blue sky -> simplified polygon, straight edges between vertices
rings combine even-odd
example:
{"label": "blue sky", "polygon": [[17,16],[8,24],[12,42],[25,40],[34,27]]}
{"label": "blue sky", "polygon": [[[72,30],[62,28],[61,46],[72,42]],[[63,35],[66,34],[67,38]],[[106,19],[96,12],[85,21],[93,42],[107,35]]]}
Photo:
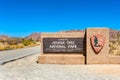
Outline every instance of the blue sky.
{"label": "blue sky", "polygon": [[34,32],[54,32],[66,30],[70,30],[74,29],[75,30],[80,29],[84,29],[88,27],[106,27],[115,29],[120,30],[120,0],[0,0],[0,34],[7,34],[11,36],[18,36],[22,37]]}

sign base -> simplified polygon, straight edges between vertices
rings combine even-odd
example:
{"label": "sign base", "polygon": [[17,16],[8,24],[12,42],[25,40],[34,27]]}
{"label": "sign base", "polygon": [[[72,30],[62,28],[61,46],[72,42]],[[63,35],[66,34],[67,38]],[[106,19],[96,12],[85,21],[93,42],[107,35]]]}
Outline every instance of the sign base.
{"label": "sign base", "polygon": [[85,64],[85,56],[84,56],[81,54],[43,54],[39,56],[38,59],[38,63],[45,64]]}

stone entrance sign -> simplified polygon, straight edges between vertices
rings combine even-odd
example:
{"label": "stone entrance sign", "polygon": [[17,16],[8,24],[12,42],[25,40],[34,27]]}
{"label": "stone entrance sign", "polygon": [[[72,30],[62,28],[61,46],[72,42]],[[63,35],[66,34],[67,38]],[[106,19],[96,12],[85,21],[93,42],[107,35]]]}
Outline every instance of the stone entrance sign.
{"label": "stone entrance sign", "polygon": [[83,52],[83,38],[43,38],[43,52],[46,53],[62,53],[60,52],[65,53],[71,53],[75,52],[76,53]]}
{"label": "stone entrance sign", "polygon": [[38,58],[38,62],[44,64],[101,64],[116,63],[120,63],[120,57],[116,57],[112,56],[112,58],[109,54],[109,29],[107,28],[88,28],[84,31],[86,32],[79,31],[81,32],[68,32],[50,33],[42,33],[41,36],[41,53],[39,57]]}
{"label": "stone entrance sign", "polygon": [[60,32],[58,33],[42,33],[41,36],[41,54],[38,58],[38,62],[44,64],[84,64],[85,62],[84,49],[85,42],[84,38],[85,40],[84,32],[74,32],[70,33],[72,32],[68,33],[64,32]]}

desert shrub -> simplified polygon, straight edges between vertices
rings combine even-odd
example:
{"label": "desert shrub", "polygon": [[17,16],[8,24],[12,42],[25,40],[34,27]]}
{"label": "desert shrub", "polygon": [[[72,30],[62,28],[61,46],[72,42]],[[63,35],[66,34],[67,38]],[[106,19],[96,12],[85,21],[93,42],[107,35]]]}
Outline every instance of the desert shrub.
{"label": "desert shrub", "polygon": [[22,38],[10,38],[5,41],[3,42],[6,42],[10,45],[16,45],[22,42]]}
{"label": "desert shrub", "polygon": [[117,50],[117,51],[116,55],[120,55],[120,50]]}
{"label": "desert shrub", "polygon": [[11,50],[14,49],[24,48],[24,45],[23,44],[20,44],[16,45],[10,45],[10,48]]}
{"label": "desert shrub", "polygon": [[31,47],[37,46],[37,44],[31,43],[33,44],[29,45]]}
{"label": "desert shrub", "polygon": [[7,46],[4,46],[4,50],[10,50],[10,46],[9,45],[5,45]]}
{"label": "desert shrub", "polygon": [[24,39],[22,42],[24,46],[28,46],[32,44],[33,42],[34,44],[34,41],[30,39]]}
{"label": "desert shrub", "polygon": [[10,45],[10,49],[12,50],[13,49],[17,49],[17,45]]}
{"label": "desert shrub", "polygon": [[24,48],[24,45],[23,44],[19,44],[18,43],[17,48]]}
{"label": "desert shrub", "polygon": [[116,41],[111,41],[112,44],[116,44]]}
{"label": "desert shrub", "polygon": [[4,47],[2,46],[0,46],[0,51],[3,51],[4,49]]}
{"label": "desert shrub", "polygon": [[24,46],[27,46],[31,44],[31,42],[27,40],[25,40],[22,42]]}
{"label": "desert shrub", "polygon": [[22,44],[18,44],[20,45],[10,45],[0,46],[0,51],[9,50],[17,49],[22,48],[24,48],[24,45]]}
{"label": "desert shrub", "polygon": [[19,38],[10,38],[4,41],[0,41],[2,45],[3,44],[4,45],[0,46],[0,51],[7,50],[19,49],[20,48],[29,47],[36,46],[38,44],[36,42],[31,39]]}
{"label": "desert shrub", "polygon": [[109,45],[110,48],[109,53],[112,54],[116,55],[120,55],[120,50],[119,45],[120,47],[120,41],[119,40],[117,41],[111,41]]}
{"label": "desert shrub", "polygon": [[109,47],[110,47],[110,51],[117,49],[116,48],[114,44],[110,44]]}

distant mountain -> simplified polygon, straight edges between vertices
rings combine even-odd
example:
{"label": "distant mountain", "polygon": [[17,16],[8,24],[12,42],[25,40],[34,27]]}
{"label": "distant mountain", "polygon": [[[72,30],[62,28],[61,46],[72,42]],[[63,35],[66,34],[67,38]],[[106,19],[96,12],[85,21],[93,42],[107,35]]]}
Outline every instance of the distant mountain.
{"label": "distant mountain", "polygon": [[[25,39],[31,39],[35,41],[38,41],[40,39],[41,35],[41,33],[36,33],[38,32],[34,33],[33,33],[25,37],[24,38]],[[0,36],[0,41],[4,41],[13,39],[17,38],[18,39],[22,39],[22,38],[16,37],[11,37],[7,35],[3,35],[5,34],[1,35]]]}
{"label": "distant mountain", "polygon": [[0,35],[0,41],[3,40],[4,41],[9,39],[10,37],[7,35]]}
{"label": "distant mountain", "polygon": [[[110,41],[116,41],[117,40],[116,35],[119,34],[120,34],[120,31],[117,30],[109,29],[109,37]],[[70,30],[66,31],[62,31],[67,33],[70,32],[85,32],[85,30]]]}
{"label": "distant mountain", "polygon": [[109,39],[112,41],[116,41],[117,39],[116,35],[120,34],[120,31],[111,29],[109,29]]}
{"label": "distant mountain", "polygon": [[27,39],[31,39],[35,41],[38,41],[40,39],[41,35],[41,33],[36,33],[38,32],[34,33],[33,33],[25,37]]}
{"label": "distant mountain", "polygon": [[[120,31],[111,29],[109,29],[109,36],[110,42],[112,40],[116,41],[117,40],[116,35],[119,34],[120,34]],[[41,33],[37,32],[33,33],[23,38],[27,39],[31,39],[35,41],[38,41],[41,37]],[[11,38],[14,38],[7,35],[0,35],[0,40],[7,40]],[[83,32],[84,34],[85,30],[68,30],[66,31],[61,31],[66,33],[75,32]]]}

